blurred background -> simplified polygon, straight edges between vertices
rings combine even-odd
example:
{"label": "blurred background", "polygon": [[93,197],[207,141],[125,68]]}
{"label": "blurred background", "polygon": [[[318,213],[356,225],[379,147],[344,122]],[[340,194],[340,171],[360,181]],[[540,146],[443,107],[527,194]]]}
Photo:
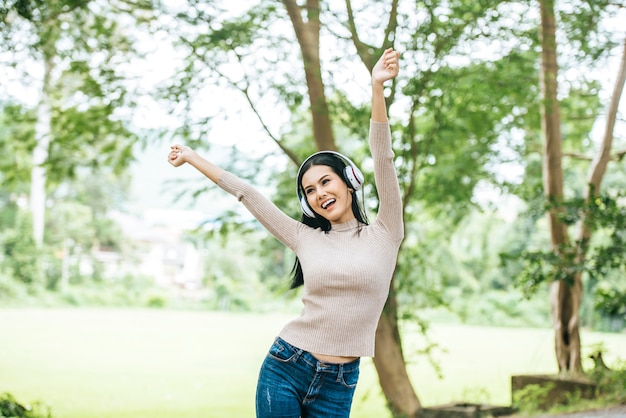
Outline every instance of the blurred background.
{"label": "blurred background", "polygon": [[413,416],[420,406],[459,401],[511,404],[510,374],[531,373],[586,376],[598,365],[599,351],[609,368],[620,369],[626,349],[626,164],[626,144],[623,91],[626,72],[625,4],[616,0],[584,1],[329,1],[1,0],[0,5],[0,283],[0,389],[26,402],[39,402],[61,417],[253,416],[256,375],[264,354],[284,322],[300,312],[299,291],[288,290],[294,257],[247,213],[242,205],[189,166],[174,168],[165,161],[171,144],[183,143],[255,185],[291,217],[301,217],[295,193],[295,175],[300,162],[315,150],[336,149],[350,156],[367,176],[363,196],[371,220],[375,218],[378,204],[368,143],[371,68],[388,46],[401,51],[402,73],[385,87],[407,232],[376,342],[398,352],[397,359],[366,360],[352,415],[360,417]]}

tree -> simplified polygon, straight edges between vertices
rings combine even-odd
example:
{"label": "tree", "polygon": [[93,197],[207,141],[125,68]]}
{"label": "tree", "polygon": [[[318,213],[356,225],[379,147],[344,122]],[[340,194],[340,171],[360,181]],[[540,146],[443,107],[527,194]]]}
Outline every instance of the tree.
{"label": "tree", "polygon": [[[402,163],[398,168],[403,186],[404,216],[407,229],[387,303],[380,320],[376,338],[377,355],[374,359],[381,386],[394,416],[417,416],[421,406],[407,374],[399,324],[400,318],[413,317],[410,311],[416,307],[406,301],[412,294],[427,295],[437,304],[446,304],[434,291],[420,285],[423,278],[415,273],[429,271],[423,264],[426,259],[418,242],[420,210],[426,210],[442,224],[452,227],[468,213],[475,187],[479,180],[495,179],[485,168],[487,162],[495,157],[493,146],[501,135],[511,128],[523,123],[523,118],[510,118],[516,106],[533,107],[533,89],[528,87],[528,68],[531,64],[532,54],[494,50],[496,58],[476,60],[460,66],[454,63],[459,50],[472,49],[472,43],[492,37],[482,27],[488,22],[492,23],[494,32],[498,32],[496,4],[486,7],[460,2],[452,2],[446,7],[436,4],[424,3],[419,11],[425,18],[402,27],[399,22],[411,22],[397,1],[388,5],[389,18],[383,31],[383,48],[399,39],[414,40],[401,45],[406,67],[418,73],[409,77],[402,92],[410,103],[404,108],[408,115],[404,123],[393,126],[402,138],[395,150],[397,157]],[[365,67],[374,61],[376,48],[363,41],[355,20],[351,12],[350,2],[346,2],[348,10],[350,35]],[[392,85],[388,98],[390,106],[399,91]],[[448,239],[444,227],[440,227],[437,239]],[[438,271],[445,270],[440,265],[433,268]],[[400,295],[405,299],[405,306],[400,303]]]}
{"label": "tree", "polygon": [[88,0],[47,2],[39,0],[22,0],[9,3],[5,0],[0,7],[0,22],[2,30],[4,57],[8,57],[5,66],[24,70],[24,90],[28,91],[28,85],[37,85],[38,100],[34,106],[36,118],[31,150],[29,203],[32,215],[34,240],[39,247],[43,244],[45,219],[46,195],[51,183],[56,183],[67,176],[71,177],[78,166],[114,165],[120,171],[132,159],[132,147],[137,138],[115,113],[119,108],[130,104],[127,97],[127,87],[116,70],[121,62],[120,58],[131,51],[129,42],[115,17],[123,15],[144,19],[151,5],[148,1],[108,3]]}
{"label": "tree", "polygon": [[[552,310],[552,321],[555,334],[555,350],[560,373],[582,373],[579,317],[582,300],[582,270],[575,267],[582,263],[586,255],[592,230],[584,215],[578,226],[578,237],[573,245],[570,241],[567,225],[564,221],[564,184],[562,164],[563,159],[560,109],[559,105],[557,80],[558,76],[555,0],[542,0],[540,4],[541,16],[541,40],[542,60],[540,85],[542,90],[542,127],[544,139],[543,176],[544,194],[550,205],[548,216],[552,249],[561,267],[557,267],[556,278],[550,285],[550,303]],[[600,148],[591,167],[584,196],[587,202],[596,198],[600,191],[601,183],[609,161],[618,106],[626,77],[626,43],[608,110],[605,130]]]}

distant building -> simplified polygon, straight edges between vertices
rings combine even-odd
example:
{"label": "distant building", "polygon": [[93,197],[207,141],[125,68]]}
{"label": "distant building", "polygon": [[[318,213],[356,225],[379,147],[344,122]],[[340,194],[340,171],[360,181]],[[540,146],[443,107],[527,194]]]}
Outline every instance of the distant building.
{"label": "distant building", "polygon": [[204,222],[203,214],[198,211],[151,209],[144,212],[140,217],[114,211],[109,215],[119,226],[128,244],[124,254],[100,248],[94,250],[92,255],[103,267],[104,278],[112,278],[133,275],[153,278],[156,284],[166,287],[180,287],[188,289],[196,289],[201,287],[204,273],[204,265],[201,250],[192,243],[183,239],[185,232],[200,227]]}

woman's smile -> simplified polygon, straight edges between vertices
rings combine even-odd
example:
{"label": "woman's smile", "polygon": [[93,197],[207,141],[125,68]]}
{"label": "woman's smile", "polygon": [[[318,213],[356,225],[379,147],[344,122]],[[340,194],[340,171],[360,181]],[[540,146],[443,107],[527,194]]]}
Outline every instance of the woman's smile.
{"label": "woman's smile", "polygon": [[331,205],[335,203],[336,199],[335,201],[334,197],[323,202],[321,206],[322,206],[323,209],[328,209]]}

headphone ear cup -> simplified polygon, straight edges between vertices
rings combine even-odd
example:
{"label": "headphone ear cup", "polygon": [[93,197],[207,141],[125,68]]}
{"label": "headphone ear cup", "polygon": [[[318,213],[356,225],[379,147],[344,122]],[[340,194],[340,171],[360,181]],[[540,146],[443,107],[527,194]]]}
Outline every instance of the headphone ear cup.
{"label": "headphone ear cup", "polygon": [[364,179],[362,172],[356,167],[351,164],[346,166],[344,170],[344,175],[349,184],[354,191],[358,191],[362,186]]}
{"label": "headphone ear cup", "polygon": [[305,215],[310,218],[315,218],[315,215],[311,208],[310,208],[306,199],[303,195],[300,199],[300,203],[301,209],[304,214]]}

